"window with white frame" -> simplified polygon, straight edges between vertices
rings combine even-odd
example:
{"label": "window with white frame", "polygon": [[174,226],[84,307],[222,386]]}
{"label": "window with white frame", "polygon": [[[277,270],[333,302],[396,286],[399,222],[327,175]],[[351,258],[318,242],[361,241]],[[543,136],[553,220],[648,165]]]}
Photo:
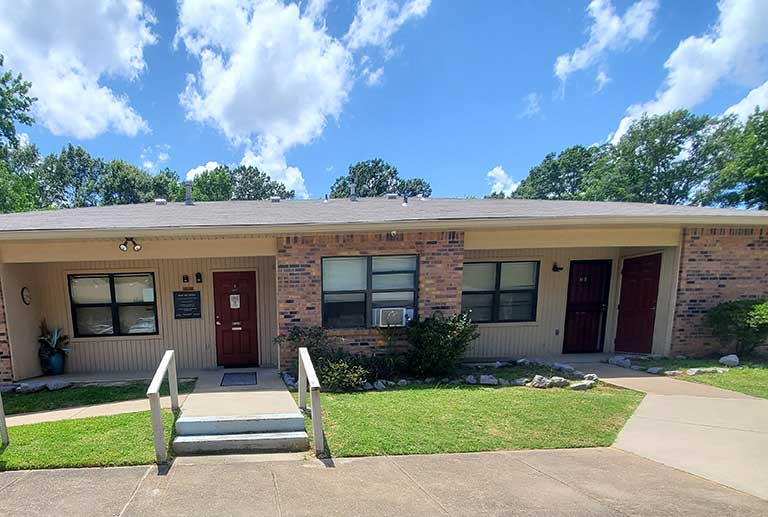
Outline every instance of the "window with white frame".
{"label": "window with white frame", "polygon": [[417,302],[417,281],[418,257],[414,255],[388,255],[386,256],[340,257],[327,257],[322,259],[322,304],[323,326],[327,328],[361,328],[378,325],[379,308],[405,308],[408,319],[413,318]]}
{"label": "window with white frame", "polygon": [[515,262],[480,262],[464,264],[462,299],[462,311],[469,313],[473,322],[528,322],[536,320],[539,261],[517,261]]}
{"label": "window with white frame", "polygon": [[71,307],[75,337],[115,336],[132,335],[153,335],[158,333],[158,324],[154,273],[129,273],[68,275]]}

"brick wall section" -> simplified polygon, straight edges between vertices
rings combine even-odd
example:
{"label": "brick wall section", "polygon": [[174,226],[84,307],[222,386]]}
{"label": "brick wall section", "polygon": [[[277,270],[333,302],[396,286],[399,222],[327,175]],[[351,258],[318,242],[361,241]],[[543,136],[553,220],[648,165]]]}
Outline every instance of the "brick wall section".
{"label": "brick wall section", "polygon": [[4,301],[2,291],[2,286],[0,283],[0,385],[11,383],[13,379],[9,339],[8,335],[6,317]]}
{"label": "brick wall section", "polygon": [[719,341],[710,334],[703,323],[704,314],[709,309],[722,302],[744,298],[759,298],[768,296],[768,228],[732,228],[713,227],[709,228],[688,228],[684,230],[681,252],[680,271],[672,339],[672,354],[682,354],[692,356],[701,356],[723,352]]}
{"label": "brick wall section", "polygon": [[[282,335],[295,326],[320,326],[322,322],[321,285],[321,257],[402,254],[419,254],[418,313],[422,318],[436,311],[452,314],[460,311],[463,274],[464,232],[405,232],[394,236],[389,233],[317,235],[301,235],[287,236],[280,239],[277,254],[277,285],[279,330]],[[384,342],[377,329],[345,329],[328,332],[342,339],[343,346],[350,351],[368,353],[381,348]],[[286,368],[292,365],[296,357],[296,350],[283,349],[281,353],[281,367]]]}

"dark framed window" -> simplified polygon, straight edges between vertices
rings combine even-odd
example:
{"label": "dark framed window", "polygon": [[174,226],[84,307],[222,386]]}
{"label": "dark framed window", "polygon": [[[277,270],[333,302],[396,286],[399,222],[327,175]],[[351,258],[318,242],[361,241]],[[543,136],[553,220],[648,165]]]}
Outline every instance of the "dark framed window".
{"label": "dark framed window", "polygon": [[474,322],[527,322],[536,320],[538,282],[540,265],[538,261],[509,261],[507,262],[476,262],[464,264],[462,299],[462,311],[469,313]]}
{"label": "dark framed window", "polygon": [[159,333],[158,324],[155,283],[154,273],[141,273],[90,274],[82,275],[69,275],[68,280],[74,331],[75,337],[142,335],[155,335]]}
{"label": "dark framed window", "polygon": [[414,317],[417,304],[418,260],[417,255],[383,255],[381,256],[347,257],[323,257],[322,262],[322,306],[323,326],[327,328],[362,328],[378,325],[381,308],[404,308],[409,319]]}

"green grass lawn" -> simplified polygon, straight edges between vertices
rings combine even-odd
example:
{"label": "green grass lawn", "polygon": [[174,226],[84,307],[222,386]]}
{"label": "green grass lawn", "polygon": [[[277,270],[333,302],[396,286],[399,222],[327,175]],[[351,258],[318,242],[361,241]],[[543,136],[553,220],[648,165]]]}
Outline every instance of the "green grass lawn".
{"label": "green grass lawn", "polygon": [[[108,387],[94,386],[72,387],[56,391],[42,391],[35,393],[20,394],[16,393],[6,393],[2,395],[6,414],[10,415],[91,405],[140,399],[146,398],[146,392],[150,382],[137,382],[122,386],[112,386]],[[194,387],[195,381],[181,381],[179,385],[179,393],[190,393]],[[163,396],[168,395],[168,385],[166,381],[160,389]]]}
{"label": "green grass lawn", "polygon": [[[6,447],[0,447],[0,470],[8,470],[99,466],[117,466],[151,464],[155,461],[150,411],[109,416],[51,422],[9,427],[10,444]],[[170,443],[174,421],[174,414],[166,410],[163,415],[166,435]]]}
{"label": "green grass lawn", "polygon": [[[739,368],[730,368],[726,373],[711,373],[692,376],[683,375],[676,378],[692,382],[707,384],[724,389],[731,390],[757,397],[768,398],[768,362],[760,359],[747,359],[742,361]],[[683,360],[673,359],[650,360],[646,361],[632,359],[632,363],[649,368],[657,366],[669,370],[679,370],[684,371],[690,368],[715,367],[721,367],[717,358],[710,359],[687,359]]]}
{"label": "green grass lawn", "polygon": [[522,387],[422,386],[389,389],[383,392],[323,393],[321,397],[325,432],[330,454],[335,457],[487,451],[492,450],[610,446],[643,397],[640,393],[601,385],[589,391],[572,391],[564,389],[538,389]]}

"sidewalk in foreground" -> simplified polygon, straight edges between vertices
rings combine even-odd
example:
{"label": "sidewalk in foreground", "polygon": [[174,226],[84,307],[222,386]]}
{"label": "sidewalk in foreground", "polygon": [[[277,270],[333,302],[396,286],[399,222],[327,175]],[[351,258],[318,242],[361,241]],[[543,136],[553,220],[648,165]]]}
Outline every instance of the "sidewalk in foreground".
{"label": "sidewalk in foreground", "polygon": [[271,515],[432,515],[505,514],[634,515],[767,515],[768,502],[619,450],[610,448],[341,459],[329,466],[315,460],[280,462],[214,462],[185,459],[176,462],[166,475],[158,475],[156,467],[137,467],[0,473],[0,514],[9,515]]}
{"label": "sidewalk in foreground", "polygon": [[768,404],[766,400],[703,384],[648,374],[604,364],[582,366],[587,371],[598,374],[604,382],[648,393],[634,414],[629,419],[615,442],[616,447],[768,500]]}

